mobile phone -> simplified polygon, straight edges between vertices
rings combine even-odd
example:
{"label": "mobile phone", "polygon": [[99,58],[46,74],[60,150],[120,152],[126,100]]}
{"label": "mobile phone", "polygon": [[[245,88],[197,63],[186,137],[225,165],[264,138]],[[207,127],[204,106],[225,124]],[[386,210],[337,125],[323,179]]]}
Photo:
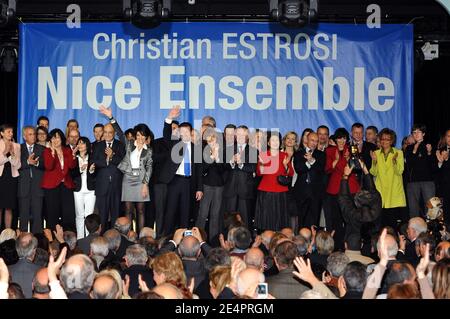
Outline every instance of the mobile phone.
{"label": "mobile phone", "polygon": [[257,287],[257,298],[260,299],[267,299],[268,295],[268,284],[266,283],[259,283]]}
{"label": "mobile phone", "polygon": [[184,237],[191,236],[192,236],[193,233],[192,230],[185,230],[184,233]]}

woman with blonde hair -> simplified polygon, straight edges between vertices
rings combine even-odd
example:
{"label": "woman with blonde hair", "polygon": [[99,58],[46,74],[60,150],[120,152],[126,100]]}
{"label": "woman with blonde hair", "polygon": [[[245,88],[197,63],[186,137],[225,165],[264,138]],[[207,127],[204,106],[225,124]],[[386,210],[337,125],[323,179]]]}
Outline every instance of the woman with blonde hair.
{"label": "woman with blonde hair", "polygon": [[6,241],[7,240],[14,239],[14,241],[17,237],[17,233],[14,230],[10,228],[7,228],[3,230],[0,235],[0,244]]}
{"label": "woman with blonde hair", "polygon": [[210,292],[214,299],[231,299],[235,296],[233,292],[229,287],[231,283],[232,279],[231,272],[231,266],[217,266],[212,269],[209,275]]}
{"label": "woman with blonde hair", "polygon": [[432,274],[433,290],[434,295],[436,299],[450,299],[450,259],[444,259],[435,264],[433,268]]}

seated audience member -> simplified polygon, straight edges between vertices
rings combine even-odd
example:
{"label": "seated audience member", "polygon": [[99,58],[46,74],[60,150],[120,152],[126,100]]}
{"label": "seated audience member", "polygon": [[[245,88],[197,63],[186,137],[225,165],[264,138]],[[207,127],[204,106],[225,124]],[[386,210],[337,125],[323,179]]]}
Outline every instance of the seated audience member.
{"label": "seated audience member", "polygon": [[293,265],[294,259],[298,256],[297,247],[292,241],[284,241],[276,247],[273,255],[275,264],[278,269],[279,273],[275,275],[268,277],[267,281],[270,294],[278,299],[298,299],[303,292],[310,289],[304,285],[300,283],[293,277],[292,273],[294,270]]}
{"label": "seated audience member", "polygon": [[329,232],[323,231],[319,231],[316,236],[315,239],[316,251],[311,254],[310,255],[311,262],[313,266],[313,270],[316,266],[314,265],[319,265],[326,268],[327,260],[328,256],[333,252],[334,248],[334,242],[333,238]]}
{"label": "seated audience member", "polygon": [[389,288],[389,290],[387,295],[387,299],[421,299],[420,293],[415,284],[410,284],[412,283],[406,284],[398,283],[393,285]]}
{"label": "seated audience member", "polygon": [[61,269],[60,277],[61,285],[67,295],[67,299],[89,299],[89,294],[96,274],[94,264],[90,258],[82,254],[78,254],[71,257],[65,262]]}
{"label": "seated audience member", "polygon": [[264,253],[258,248],[250,248],[244,257],[244,261],[247,266],[247,268],[252,268],[258,270],[262,272],[264,271]]}
{"label": "seated audience member", "polygon": [[36,273],[33,279],[32,284],[32,299],[49,299],[49,294],[50,290],[49,283],[48,272],[47,268],[40,268]]}
{"label": "seated audience member", "polygon": [[16,241],[16,249],[19,259],[17,263],[9,266],[9,272],[11,277],[11,281],[16,283],[20,285],[26,298],[31,298],[32,294],[32,281],[35,274],[41,267],[33,263],[37,245],[37,239],[30,233],[21,233]]}
{"label": "seated audience member", "polygon": [[367,273],[366,266],[361,263],[357,261],[348,263],[343,272],[342,279],[343,282],[340,286],[340,293],[342,299],[362,299],[364,289],[366,285],[367,279]]}
{"label": "seated audience member", "polygon": [[233,299],[235,296],[232,290],[228,287],[231,282],[231,267],[227,266],[217,266],[210,272],[209,276],[210,292],[214,299]]}
{"label": "seated audience member", "polygon": [[90,246],[91,241],[101,233],[101,223],[100,218],[98,214],[90,214],[92,215],[88,215],[85,219],[85,226],[89,234],[89,235],[85,237],[78,240],[77,242],[77,246],[83,253],[87,255],[89,254]]}
{"label": "seated audience member", "polygon": [[201,254],[200,242],[193,236],[187,236],[182,239],[178,247],[178,252],[182,260],[183,266],[186,276],[188,284],[193,279],[194,281],[194,289],[198,287],[202,280],[204,280],[207,274],[202,260],[199,258]]}
{"label": "seated audience member", "polygon": [[253,299],[257,299],[257,290],[258,284],[265,282],[265,276],[260,271],[253,269],[245,269],[239,273],[237,280],[237,292],[239,296],[246,297]]}
{"label": "seated audience member", "polygon": [[153,272],[147,267],[147,263],[148,257],[145,248],[140,245],[136,244],[128,247],[126,251],[125,259],[125,263],[127,268],[123,271],[124,276],[128,275],[130,283],[129,284],[129,295],[133,296],[139,292],[139,275],[146,284],[148,288],[154,287]]}
{"label": "seated audience member", "polygon": [[104,265],[102,265],[103,262],[108,255],[109,253],[109,243],[104,237],[98,236],[92,240],[90,244],[90,250],[89,257],[94,261],[95,267],[98,270],[102,270]]}
{"label": "seated audience member", "polygon": [[323,281],[334,294],[338,297],[340,296],[339,287],[339,278],[343,275],[345,267],[350,263],[348,256],[341,252],[333,252],[328,256],[327,261],[327,267],[326,265],[327,274],[323,277]]}
{"label": "seated audience member", "polygon": [[371,264],[375,262],[374,261],[371,257],[363,256],[361,253],[361,243],[360,236],[356,234],[350,234],[347,238],[345,242],[345,249],[346,247],[345,253],[348,258],[349,258],[349,262],[356,261],[358,261],[365,265]]}
{"label": "seated audience member", "polygon": [[92,288],[90,295],[91,299],[121,299],[122,295],[121,297],[119,286],[116,280],[109,274],[99,273],[94,280]]}

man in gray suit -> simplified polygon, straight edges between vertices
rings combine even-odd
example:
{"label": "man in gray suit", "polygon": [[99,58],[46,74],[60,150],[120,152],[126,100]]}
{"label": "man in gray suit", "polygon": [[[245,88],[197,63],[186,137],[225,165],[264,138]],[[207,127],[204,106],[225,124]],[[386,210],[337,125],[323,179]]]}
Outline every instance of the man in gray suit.
{"label": "man in gray suit", "polygon": [[275,247],[274,257],[274,261],[279,271],[278,274],[267,278],[269,293],[277,299],[298,299],[304,291],[308,290],[310,289],[293,277],[293,273],[294,269],[293,262],[298,253],[296,244],[291,241],[284,241]]}
{"label": "man in gray suit", "polygon": [[34,127],[26,125],[23,129],[23,137],[26,142],[21,144],[21,168],[19,169],[18,192],[18,196],[20,220],[20,231],[28,231],[28,223],[31,219],[31,225],[30,230],[34,233],[38,233],[42,232],[42,209],[44,192],[40,185],[44,171],[44,164],[42,154],[45,148],[42,145],[36,144],[36,131]]}
{"label": "man in gray suit", "polygon": [[9,272],[11,276],[12,281],[20,285],[26,298],[32,298],[32,283],[35,273],[41,268],[32,262],[34,258],[38,242],[36,238],[30,233],[21,233],[16,242],[16,248],[19,258],[18,262],[16,264],[9,266]]}

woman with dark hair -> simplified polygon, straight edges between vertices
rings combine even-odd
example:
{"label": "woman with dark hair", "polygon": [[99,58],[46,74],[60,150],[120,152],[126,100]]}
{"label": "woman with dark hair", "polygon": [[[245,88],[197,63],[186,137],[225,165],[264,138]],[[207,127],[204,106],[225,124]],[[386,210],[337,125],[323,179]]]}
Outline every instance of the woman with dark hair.
{"label": "woman with dark hair", "polygon": [[[75,157],[70,148],[66,146],[66,139],[64,133],[59,129],[53,129],[49,134],[48,138],[51,145],[44,150],[43,154],[45,171],[42,179],[41,186],[44,190],[45,200],[47,212],[47,229],[55,230],[57,224],[61,224],[65,230],[74,230],[75,219],[74,200],[73,192],[74,184],[70,172],[76,165]],[[59,220],[61,217],[61,223]]]}
{"label": "woman with dark hair", "polygon": [[92,161],[91,154],[91,143],[87,137],[80,137],[77,144],[76,164],[74,169],[71,170],[71,174],[73,178],[75,186],[74,191],[75,210],[76,216],[77,239],[81,239],[88,235],[88,232],[85,228],[85,218],[89,215],[93,213],[96,200],[95,193],[95,165]]}
{"label": "woman with dark hair", "polygon": [[381,149],[371,152],[372,161],[372,165],[369,172],[375,177],[375,185],[379,193],[381,194],[383,211],[381,220],[382,226],[390,226],[397,230],[398,221],[405,221],[406,213],[406,199],[404,189],[402,176],[404,169],[404,158],[402,150],[393,147],[396,143],[396,135],[394,131],[388,128],[384,128],[379,132]]}
{"label": "woman with dark hair", "polygon": [[326,160],[325,171],[329,176],[328,183],[326,191],[327,195],[324,204],[324,210],[326,226],[326,230],[330,232],[334,230],[336,231],[335,240],[337,248],[343,248],[344,232],[344,223],[337,198],[339,191],[342,178],[348,179],[349,190],[352,195],[358,192],[360,187],[354,172],[353,172],[348,176],[344,174],[344,169],[350,158],[350,151],[347,143],[349,140],[349,132],[344,128],[338,128],[334,134],[334,141],[337,146],[330,146],[326,148]]}
{"label": "woman with dark hair", "polygon": [[302,148],[306,148],[307,141],[307,137],[309,133],[314,132],[311,128],[307,128],[303,130],[300,140],[299,146]]}
{"label": "woman with dark hair", "polygon": [[267,141],[268,147],[268,151],[260,154],[258,158],[257,169],[257,174],[263,177],[258,187],[255,216],[255,226],[260,230],[280,230],[285,227],[289,227],[290,223],[290,219],[288,209],[288,200],[287,195],[288,189],[288,185],[281,185],[278,176],[293,176],[294,172],[292,164],[291,158],[286,152],[280,151],[281,137],[280,132],[269,132]]}
{"label": "woman with dark hair", "polygon": [[[124,174],[122,184],[122,201],[125,202],[125,211],[131,221],[134,205],[136,205],[136,211],[137,229],[138,233],[144,226],[145,220],[144,203],[150,201],[149,194],[149,188],[148,186],[152,172],[152,150],[149,145],[154,136],[152,132],[146,124],[138,124],[133,129],[134,140],[126,141],[126,154],[121,163],[118,165],[118,169]],[[120,126],[116,131],[122,141],[124,140]]]}
{"label": "woman with dark hair", "polygon": [[45,147],[47,147],[49,146],[48,137],[48,129],[43,126],[38,126],[36,130],[37,140],[37,144],[39,144]]}
{"label": "woman with dark hair", "polygon": [[12,125],[5,124],[0,127],[0,191],[0,229],[3,221],[3,210],[4,214],[5,228],[12,228],[12,211],[17,207],[17,194],[19,170],[21,166],[20,158],[21,154],[20,144],[14,142],[13,134],[14,134]]}

